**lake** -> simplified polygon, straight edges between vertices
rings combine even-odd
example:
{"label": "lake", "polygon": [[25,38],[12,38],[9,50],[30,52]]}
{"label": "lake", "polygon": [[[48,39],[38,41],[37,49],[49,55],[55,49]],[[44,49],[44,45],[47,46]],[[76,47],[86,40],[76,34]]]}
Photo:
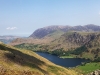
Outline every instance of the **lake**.
{"label": "lake", "polygon": [[60,58],[57,56],[46,53],[40,52],[35,52],[38,54],[43,57],[56,64],[64,67],[75,67],[79,65],[81,65],[82,62],[86,62],[87,60],[79,58],[63,58],[65,59],[61,58]]}

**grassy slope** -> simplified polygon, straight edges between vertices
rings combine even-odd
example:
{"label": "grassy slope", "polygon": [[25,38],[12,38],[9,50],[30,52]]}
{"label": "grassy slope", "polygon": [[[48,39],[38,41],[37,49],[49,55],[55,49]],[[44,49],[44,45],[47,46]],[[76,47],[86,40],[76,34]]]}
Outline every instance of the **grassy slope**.
{"label": "grassy slope", "polygon": [[46,37],[50,37],[55,39],[59,38],[63,33],[64,35],[64,32],[60,30],[58,30],[52,33],[47,35]]}
{"label": "grassy slope", "polygon": [[79,75],[74,72],[76,71],[66,69],[60,66],[58,66],[52,63],[46,59],[31,51],[26,50],[22,50],[14,48],[9,46],[9,47],[1,43],[0,44],[0,75]]}

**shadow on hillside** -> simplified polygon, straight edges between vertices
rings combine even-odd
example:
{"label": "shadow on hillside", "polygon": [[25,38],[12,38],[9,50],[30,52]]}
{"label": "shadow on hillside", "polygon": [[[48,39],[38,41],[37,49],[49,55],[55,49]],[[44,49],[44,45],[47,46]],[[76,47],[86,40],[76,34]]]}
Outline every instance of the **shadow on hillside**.
{"label": "shadow on hillside", "polygon": [[8,59],[9,60],[13,62],[22,66],[28,66],[32,68],[35,68],[39,70],[43,73],[47,73],[47,72],[39,67],[39,66],[43,65],[47,65],[42,61],[33,56],[31,56],[27,54],[25,54],[17,50],[9,48],[4,46],[4,47],[0,45],[0,49],[3,48],[2,50],[6,50],[10,52],[5,54],[5,55]]}

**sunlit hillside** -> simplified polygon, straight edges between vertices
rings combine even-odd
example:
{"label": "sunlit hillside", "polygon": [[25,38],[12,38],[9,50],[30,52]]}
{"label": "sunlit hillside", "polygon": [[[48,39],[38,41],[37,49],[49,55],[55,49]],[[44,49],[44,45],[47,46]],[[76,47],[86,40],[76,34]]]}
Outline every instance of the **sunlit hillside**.
{"label": "sunlit hillside", "polygon": [[22,50],[14,48],[15,47],[8,46],[2,43],[0,43],[0,75],[78,75],[75,71],[64,68],[60,66],[58,66],[52,63],[46,59],[31,51],[26,50]]}

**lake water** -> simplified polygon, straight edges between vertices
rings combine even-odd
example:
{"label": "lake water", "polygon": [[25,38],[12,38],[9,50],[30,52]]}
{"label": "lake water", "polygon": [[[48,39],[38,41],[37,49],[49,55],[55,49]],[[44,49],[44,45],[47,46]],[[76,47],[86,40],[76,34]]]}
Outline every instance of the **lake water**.
{"label": "lake water", "polygon": [[62,59],[64,58],[60,58],[57,56],[46,53],[40,52],[36,52],[36,53],[45,58],[58,65],[65,67],[77,67],[75,66],[81,65],[82,62],[86,62],[88,60],[77,58],[66,58]]}

